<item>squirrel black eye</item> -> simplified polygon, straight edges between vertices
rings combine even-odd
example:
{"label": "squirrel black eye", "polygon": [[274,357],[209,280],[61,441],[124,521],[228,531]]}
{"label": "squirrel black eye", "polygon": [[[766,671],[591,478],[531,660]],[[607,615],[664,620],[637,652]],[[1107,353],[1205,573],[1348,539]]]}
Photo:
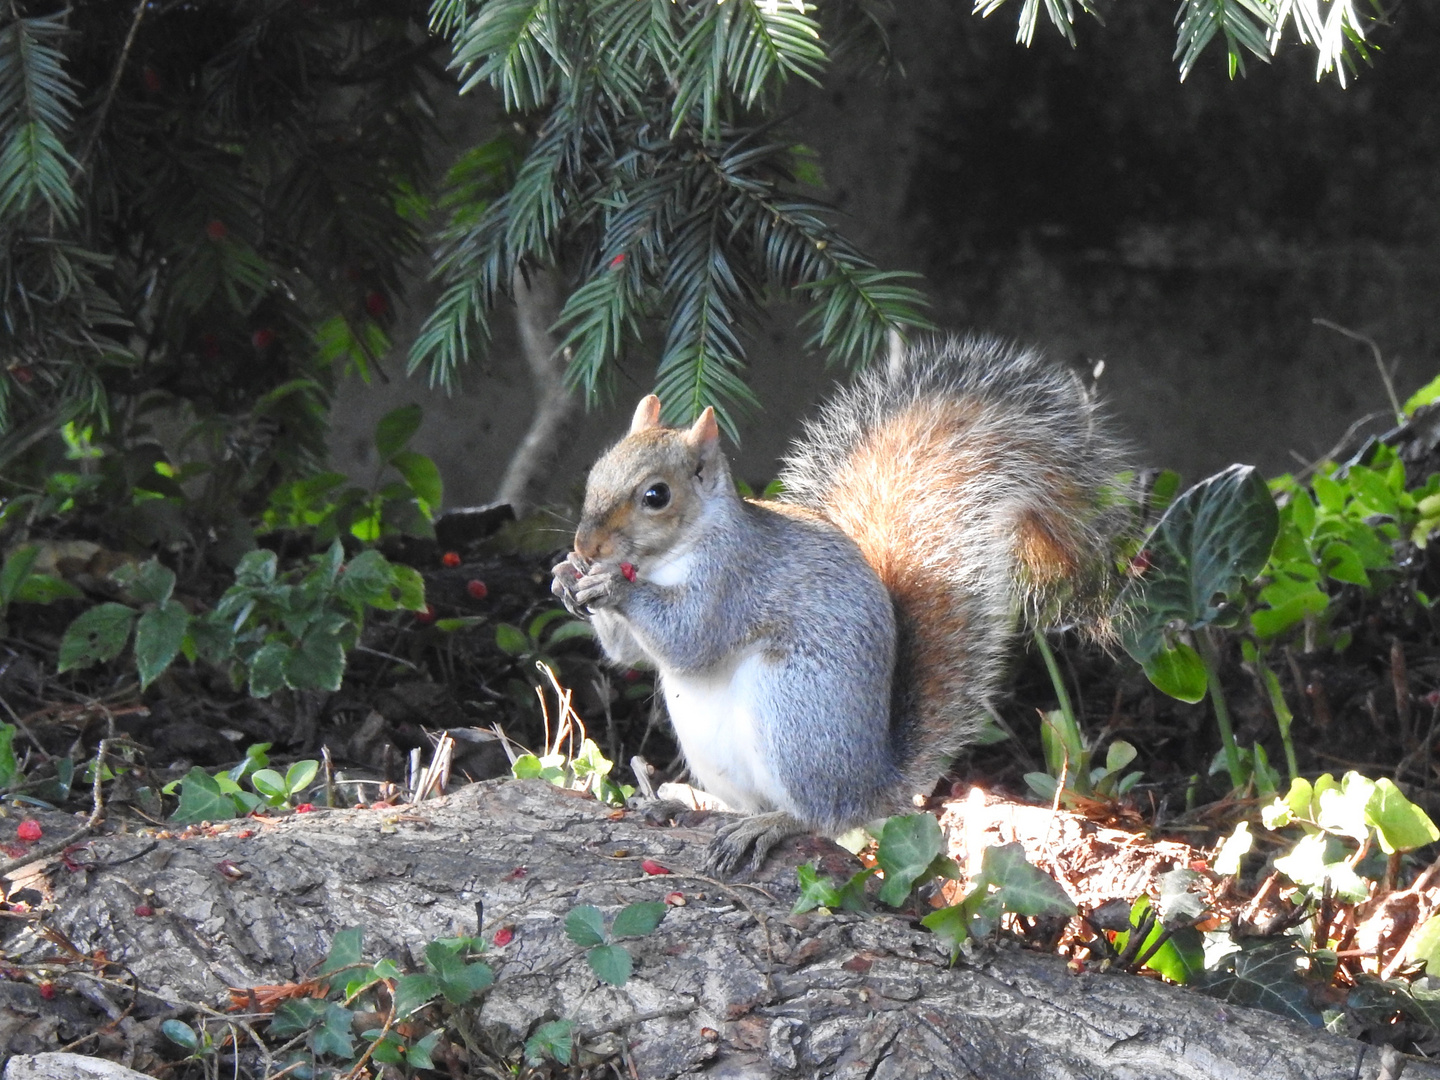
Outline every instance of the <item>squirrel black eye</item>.
{"label": "squirrel black eye", "polygon": [[671,495],[669,486],[664,483],[656,483],[647,488],[642,497],[643,504],[648,508],[657,510],[665,507],[670,503]]}

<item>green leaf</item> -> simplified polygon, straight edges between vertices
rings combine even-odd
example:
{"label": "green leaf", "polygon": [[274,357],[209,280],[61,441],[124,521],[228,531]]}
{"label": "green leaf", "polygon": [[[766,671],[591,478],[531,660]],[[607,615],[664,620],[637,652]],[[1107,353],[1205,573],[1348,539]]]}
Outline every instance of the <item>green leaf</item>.
{"label": "green leaf", "polygon": [[1312,982],[1305,977],[1312,964],[1311,956],[1290,938],[1263,940],[1224,957],[1216,968],[1198,975],[1194,985],[1202,992],[1232,1004],[1262,1009],[1313,1026],[1320,1026],[1321,1018],[1311,999]]}
{"label": "green leaf", "polygon": [[545,768],[539,758],[532,754],[527,753],[518,756],[512,766],[512,775],[519,779],[530,779],[539,778]]}
{"label": "green leaf", "polygon": [[287,771],[284,782],[287,793],[292,795],[301,791],[311,784],[318,772],[319,762],[313,759],[304,759],[294,762]]}
{"label": "green leaf", "polygon": [[258,549],[246,553],[237,565],[235,571],[236,584],[245,587],[258,587],[273,583],[276,577],[278,559],[275,552],[265,549]]}
{"label": "green leaf", "polygon": [[431,975],[419,973],[403,976],[395,981],[394,1006],[397,1018],[408,1016],[441,994],[439,982]]}
{"label": "green leaf", "polygon": [[310,1047],[317,1056],[329,1055],[348,1060],[354,1053],[352,1033],[354,1013],[337,1002],[331,1002],[326,1009],[322,1025],[314,1029],[308,1041]]}
{"label": "green leaf", "polygon": [[200,1040],[198,1035],[190,1026],[179,1020],[171,1018],[164,1021],[160,1027],[161,1032],[166,1038],[191,1054],[198,1053],[200,1046]]}
{"label": "green leaf", "polygon": [[587,960],[593,972],[603,981],[615,986],[623,986],[632,974],[632,959],[627,949],[618,945],[597,945],[587,951]]}
{"label": "green leaf", "polygon": [[1412,850],[1440,840],[1440,830],[1423,810],[1408,800],[1390,779],[1382,778],[1375,783],[1375,789],[1366,806],[1366,820],[1375,827],[1379,843],[1386,854]]}
{"label": "green leaf", "polygon": [[524,1054],[528,1064],[538,1067],[546,1060],[552,1060],[563,1066],[569,1065],[572,1056],[573,1040],[573,1021],[561,1019],[540,1025],[525,1043]]}
{"label": "green leaf", "polygon": [[285,802],[288,794],[286,790],[283,777],[276,771],[268,768],[258,770],[250,777],[251,783],[255,790],[259,794],[270,804],[278,806]]}
{"label": "green leaf", "polygon": [[391,462],[396,455],[401,452],[420,426],[423,416],[423,410],[419,404],[408,404],[391,411],[382,418],[377,425],[375,435],[375,444],[378,455],[382,461]]}
{"label": "green leaf", "polygon": [[363,960],[362,948],[364,931],[360,925],[343,929],[334,934],[326,957],[316,972],[317,976],[323,976],[360,965]]}
{"label": "green leaf", "polygon": [[13,602],[37,604],[49,604],[58,600],[83,598],[84,593],[69,582],[48,574],[35,573],[27,576],[19,582],[11,598]]}
{"label": "green leaf", "polygon": [[251,697],[262,698],[267,697],[285,687],[285,664],[292,651],[290,646],[280,641],[271,641],[262,646],[249,661],[249,692]]}
{"label": "green leaf", "polygon": [[39,546],[32,544],[28,544],[16,548],[5,556],[3,565],[0,565],[0,610],[16,598],[21,584],[29,575],[31,567],[39,556]]}
{"label": "green leaf", "polygon": [[637,902],[626,906],[616,915],[612,925],[611,932],[614,937],[643,937],[653,932],[669,911],[668,905],[662,902]]}
{"label": "green leaf", "polygon": [[998,896],[1006,911],[1027,916],[1066,916],[1076,914],[1075,905],[1055,880],[1027,862],[1022,844],[1014,842],[987,848],[982,861],[982,879],[996,888]]}
{"label": "green leaf", "polygon": [[306,998],[298,998],[285,1001],[277,1007],[269,1026],[269,1033],[277,1038],[286,1039],[307,1031],[322,1020],[328,1005],[325,1001]]}
{"label": "green leaf", "polygon": [[19,762],[14,751],[13,742],[17,729],[14,725],[0,722],[0,791],[9,788],[20,776]]}
{"label": "green leaf", "polygon": [[119,603],[108,602],[96,606],[78,616],[65,630],[59,647],[58,668],[59,673],[114,659],[123,649],[129,637],[131,625],[137,616],[135,609]]}
{"label": "green leaf", "polygon": [[162,606],[171,598],[176,581],[175,573],[156,559],[152,558],[136,567],[123,567],[115,572],[114,577],[136,603],[152,603]]}
{"label": "green leaf", "polygon": [[1216,874],[1227,876],[1232,876],[1240,873],[1243,857],[1250,852],[1254,839],[1250,831],[1250,822],[1241,820],[1235,827],[1231,834],[1222,844],[1215,858],[1213,867]]}
{"label": "green leaf", "polygon": [[1440,399],[1440,375],[1437,376],[1414,393],[1404,402],[1403,410],[1407,415],[1411,414],[1419,408]]}
{"label": "green leaf", "polygon": [[179,806],[169,820],[181,824],[209,821],[227,820],[236,817],[235,801],[228,795],[224,794],[216,780],[199,767],[193,767],[181,781],[181,794]]}
{"label": "green leaf", "polygon": [[1144,545],[1151,562],[1143,578],[1132,580],[1122,593],[1122,601],[1132,614],[1124,635],[1125,648],[1142,663],[1167,648],[1166,631],[1176,623],[1190,630],[1223,621],[1238,595],[1242,582],[1255,577],[1264,567],[1278,530],[1278,512],[1270,491],[1253,467],[1236,465],[1202,482],[1179,497],[1166,512]]}
{"label": "green leaf", "polygon": [[1142,666],[1149,680],[1160,690],[1170,696],[1189,703],[1197,703],[1205,698],[1208,686],[1207,677],[1202,659],[1192,647],[1182,641],[1171,647],[1163,649],[1143,661]]}
{"label": "green leaf", "polygon": [[[1144,966],[1177,983],[1186,984],[1204,969],[1203,937],[1192,927],[1181,927],[1173,931],[1165,942],[1145,962]],[[1136,955],[1141,957],[1156,944],[1166,930],[1157,918]],[[1132,905],[1130,920],[1131,928],[1138,928],[1146,912],[1150,910],[1149,898],[1143,894]],[[1115,946],[1123,951],[1127,946],[1132,931],[1116,934]]]}
{"label": "green leaf", "polygon": [[391,464],[403,477],[413,492],[423,502],[425,510],[432,515],[440,508],[443,500],[443,483],[438,468],[430,457],[411,451],[401,451],[392,457]]}
{"label": "green leaf", "polygon": [[158,606],[141,614],[137,622],[134,651],[142,691],[168,668],[178,654],[191,621],[191,616],[177,600],[166,599]]}
{"label": "green leaf", "polygon": [[339,637],[317,626],[305,634],[294,650],[289,653],[284,666],[286,684],[298,689],[313,689],[333,692],[340,690],[346,665],[345,649]]}
{"label": "green leaf", "polygon": [[565,921],[565,932],[572,942],[582,947],[588,947],[603,944],[606,939],[603,917],[598,909],[590,904],[574,907],[568,914]]}
{"label": "green leaf", "polygon": [[1406,956],[1411,960],[1423,962],[1426,966],[1426,972],[1432,975],[1436,972],[1440,972],[1440,914],[1430,916],[1420,927],[1412,931],[1406,942],[1405,949]]}
{"label": "green leaf", "polygon": [[951,948],[951,963],[958,956],[959,948],[969,936],[974,916],[969,904],[963,903],[940,908],[921,918],[921,925],[932,931]]}
{"label": "green leaf", "polygon": [[522,630],[507,623],[501,623],[496,626],[496,642],[501,651],[509,655],[519,657],[531,650],[531,643],[529,638]]}
{"label": "green leaf", "polygon": [[892,907],[899,907],[904,903],[914,885],[927,874],[935,860],[944,850],[944,840],[937,820],[931,814],[914,814],[887,819],[880,837],[877,852],[877,861],[885,877],[879,896],[880,901]]}

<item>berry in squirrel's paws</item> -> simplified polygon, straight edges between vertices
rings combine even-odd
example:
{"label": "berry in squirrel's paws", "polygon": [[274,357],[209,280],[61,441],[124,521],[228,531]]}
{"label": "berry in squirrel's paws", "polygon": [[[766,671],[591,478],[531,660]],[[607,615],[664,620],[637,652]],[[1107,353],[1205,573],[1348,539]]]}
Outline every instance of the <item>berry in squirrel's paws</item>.
{"label": "berry in squirrel's paws", "polygon": [[636,579],[636,570],[633,564],[628,562],[621,562],[620,569],[626,580],[633,583]]}

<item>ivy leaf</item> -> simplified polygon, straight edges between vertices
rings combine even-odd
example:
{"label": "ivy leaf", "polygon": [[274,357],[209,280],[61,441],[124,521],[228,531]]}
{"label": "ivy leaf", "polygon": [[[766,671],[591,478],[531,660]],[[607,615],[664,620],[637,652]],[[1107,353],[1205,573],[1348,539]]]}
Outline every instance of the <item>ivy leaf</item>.
{"label": "ivy leaf", "polygon": [[1278,941],[1266,941],[1256,946],[1242,949],[1223,958],[1214,970],[1201,973],[1194,982],[1196,988],[1209,995],[1232,1004],[1262,1009],[1316,1027],[1321,1025],[1321,1016],[1311,1002],[1311,986],[1304,976],[1310,962],[1310,956],[1289,938]]}
{"label": "ivy leaf", "polygon": [[207,821],[227,820],[236,817],[236,806],[233,798],[222,791],[218,782],[197,765],[181,780],[181,795],[179,805],[169,820],[180,824]]}
{"label": "ivy leaf", "polygon": [[915,814],[888,819],[882,831],[877,851],[877,861],[884,874],[884,880],[878,899],[892,908],[902,905],[916,882],[924,877],[944,848],[943,837],[937,820],[931,814]]}
{"label": "ivy leaf", "polygon": [[982,863],[982,880],[996,887],[997,894],[1006,911],[1027,916],[1066,916],[1075,914],[1076,906],[1056,881],[1026,860],[1023,845],[1014,842],[985,849]]}

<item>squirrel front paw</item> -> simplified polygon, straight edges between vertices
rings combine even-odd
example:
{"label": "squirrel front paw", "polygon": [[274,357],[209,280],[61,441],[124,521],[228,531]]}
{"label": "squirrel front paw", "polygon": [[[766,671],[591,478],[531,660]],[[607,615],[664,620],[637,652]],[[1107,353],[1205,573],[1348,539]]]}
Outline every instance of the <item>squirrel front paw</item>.
{"label": "squirrel front paw", "polygon": [[595,608],[614,606],[623,581],[632,581],[634,577],[624,571],[630,564],[621,564],[620,568],[589,566],[577,552],[571,552],[565,561],[552,568],[552,593],[559,598],[573,615],[587,619]]}
{"label": "squirrel front paw", "polygon": [[552,594],[561,600],[567,611],[577,618],[588,620],[591,614],[576,597],[576,589],[578,582],[587,575],[589,569],[581,556],[572,550],[565,560],[552,568]]}

